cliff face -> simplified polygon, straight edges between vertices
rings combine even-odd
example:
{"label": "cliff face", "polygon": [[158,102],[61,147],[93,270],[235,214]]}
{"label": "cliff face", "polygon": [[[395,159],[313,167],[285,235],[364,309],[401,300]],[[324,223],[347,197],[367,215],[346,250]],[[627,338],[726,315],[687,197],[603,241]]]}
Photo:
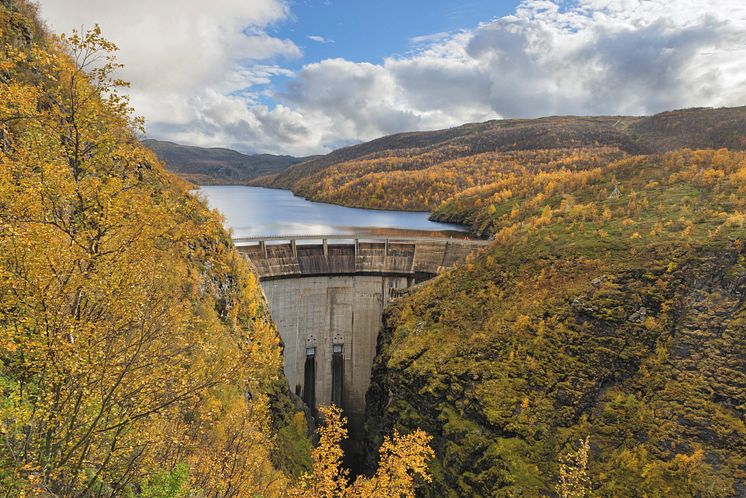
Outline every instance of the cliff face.
{"label": "cliff face", "polygon": [[553,493],[557,477],[559,456],[589,435],[591,447],[590,476],[598,496],[739,496],[746,493],[746,429],[743,424],[746,411],[746,251],[742,240],[696,249],[649,249],[611,265],[590,258],[549,252],[537,257],[492,249],[466,267],[441,278],[387,310],[368,398],[368,426],[375,440],[393,428],[406,431],[419,426],[435,436],[435,483],[427,496],[536,496]]}

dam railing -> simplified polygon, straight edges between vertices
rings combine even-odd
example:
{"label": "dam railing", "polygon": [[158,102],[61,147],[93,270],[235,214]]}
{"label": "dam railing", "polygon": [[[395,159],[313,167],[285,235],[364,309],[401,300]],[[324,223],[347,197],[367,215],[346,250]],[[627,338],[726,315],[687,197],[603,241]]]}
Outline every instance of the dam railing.
{"label": "dam railing", "polygon": [[285,242],[295,240],[348,240],[374,241],[419,242],[449,242],[464,243],[477,246],[490,244],[490,240],[464,238],[416,236],[376,235],[352,234],[347,235],[341,234],[316,234],[288,235],[283,234],[279,235],[241,236],[231,238],[236,245],[263,242]]}
{"label": "dam railing", "polygon": [[422,273],[435,275],[464,261],[470,253],[490,244],[491,241],[453,238],[362,235],[311,235],[235,237],[234,241],[239,251],[254,264],[262,280],[322,275],[381,274],[413,276]]}

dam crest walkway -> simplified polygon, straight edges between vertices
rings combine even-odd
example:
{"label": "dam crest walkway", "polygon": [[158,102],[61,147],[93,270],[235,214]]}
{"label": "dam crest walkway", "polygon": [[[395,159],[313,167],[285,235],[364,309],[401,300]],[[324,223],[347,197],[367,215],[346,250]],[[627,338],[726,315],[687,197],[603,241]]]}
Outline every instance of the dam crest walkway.
{"label": "dam crest walkway", "polygon": [[412,276],[423,274],[433,276],[464,261],[468,255],[481,247],[489,245],[491,241],[451,238],[362,235],[310,235],[292,235],[237,237],[233,239],[239,251],[255,265],[261,280],[327,275],[352,275],[361,274]]}

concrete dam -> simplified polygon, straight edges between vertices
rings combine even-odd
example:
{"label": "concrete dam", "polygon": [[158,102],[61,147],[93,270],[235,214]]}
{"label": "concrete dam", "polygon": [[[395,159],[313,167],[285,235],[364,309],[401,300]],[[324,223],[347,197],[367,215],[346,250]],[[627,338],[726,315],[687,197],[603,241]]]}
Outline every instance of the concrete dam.
{"label": "concrete dam", "polygon": [[270,311],[284,342],[284,369],[292,390],[314,411],[318,406],[333,403],[342,408],[349,421],[350,436],[354,438],[361,429],[365,410],[365,395],[369,385],[372,365],[384,307],[408,287],[431,278],[465,260],[470,253],[489,242],[480,240],[421,238],[356,238],[349,236],[305,236],[301,237],[263,237],[234,239],[239,251],[255,266],[270,307]]}

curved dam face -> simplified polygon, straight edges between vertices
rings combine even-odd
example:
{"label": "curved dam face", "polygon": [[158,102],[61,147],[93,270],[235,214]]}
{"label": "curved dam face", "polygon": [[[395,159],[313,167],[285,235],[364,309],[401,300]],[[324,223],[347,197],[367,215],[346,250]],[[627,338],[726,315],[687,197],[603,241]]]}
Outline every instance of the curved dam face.
{"label": "curved dam face", "polygon": [[350,275],[346,276],[320,276],[264,281],[262,285],[270,305],[271,312],[283,338],[284,346],[285,372],[292,390],[312,408],[333,402],[344,409],[352,432],[361,426],[365,408],[365,394],[368,388],[383,308],[399,291],[412,285],[412,278],[396,276]]}
{"label": "curved dam face", "polygon": [[368,386],[384,307],[408,287],[428,279],[465,260],[468,254],[488,242],[482,241],[439,239],[377,239],[324,238],[314,237],[281,240],[263,238],[236,240],[250,243],[237,248],[256,267],[274,319],[284,342],[284,369],[291,388],[314,411],[318,406],[333,403],[342,408],[349,421],[350,436],[354,438],[361,432],[365,409],[365,396]]}

